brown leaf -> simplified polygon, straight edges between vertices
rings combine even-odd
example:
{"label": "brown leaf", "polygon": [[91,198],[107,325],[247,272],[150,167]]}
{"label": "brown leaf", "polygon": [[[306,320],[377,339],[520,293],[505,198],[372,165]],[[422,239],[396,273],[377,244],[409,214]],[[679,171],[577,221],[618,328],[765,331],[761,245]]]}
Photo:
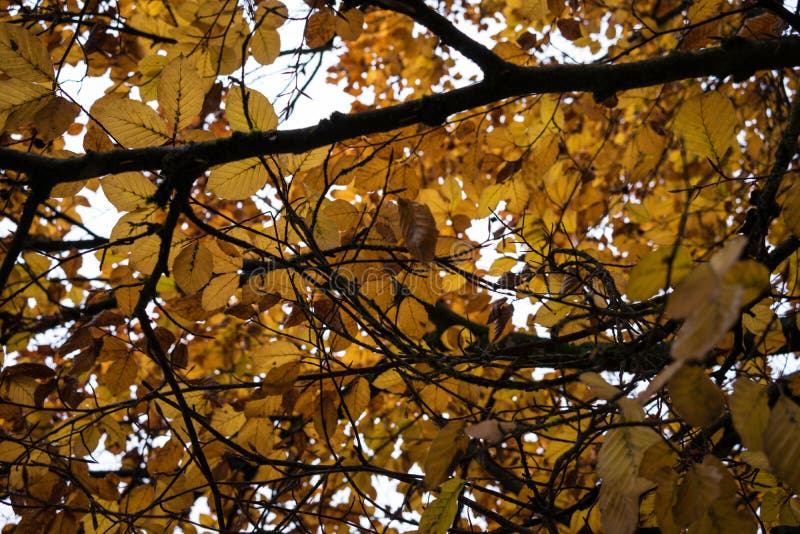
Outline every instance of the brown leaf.
{"label": "brown leaf", "polygon": [[411,255],[420,261],[429,262],[433,260],[435,253],[438,234],[438,229],[430,208],[418,202],[400,198],[398,202],[401,229],[404,241]]}
{"label": "brown leaf", "polygon": [[562,35],[567,39],[571,41],[577,40],[582,36],[581,31],[581,26],[580,22],[574,19],[558,19],[557,25]]}

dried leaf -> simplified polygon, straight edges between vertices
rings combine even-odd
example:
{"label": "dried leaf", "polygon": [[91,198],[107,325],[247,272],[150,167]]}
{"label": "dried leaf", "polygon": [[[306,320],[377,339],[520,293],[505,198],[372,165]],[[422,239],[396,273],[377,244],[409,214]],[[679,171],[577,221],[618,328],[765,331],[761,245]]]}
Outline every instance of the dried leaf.
{"label": "dried leaf", "polygon": [[402,236],[409,251],[414,258],[424,262],[429,262],[433,260],[435,253],[439,229],[429,207],[414,201],[410,201],[400,198],[398,204]]}

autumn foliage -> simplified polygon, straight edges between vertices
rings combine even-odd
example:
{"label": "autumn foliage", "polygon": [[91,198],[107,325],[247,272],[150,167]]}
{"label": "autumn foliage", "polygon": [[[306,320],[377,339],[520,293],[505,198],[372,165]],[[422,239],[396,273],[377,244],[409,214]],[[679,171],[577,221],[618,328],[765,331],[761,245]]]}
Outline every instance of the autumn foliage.
{"label": "autumn foliage", "polygon": [[[540,0],[309,0],[285,5],[277,0],[48,0],[37,2],[0,0],[0,364],[0,510],[5,532],[572,532],[753,532],[800,526],[800,328],[800,188],[798,181],[800,18],[794,5],[776,0],[612,0],[608,2]],[[311,100],[339,102],[348,97],[352,110],[318,117],[306,128],[286,126]],[[74,78],[106,93],[88,103],[75,92]]]}

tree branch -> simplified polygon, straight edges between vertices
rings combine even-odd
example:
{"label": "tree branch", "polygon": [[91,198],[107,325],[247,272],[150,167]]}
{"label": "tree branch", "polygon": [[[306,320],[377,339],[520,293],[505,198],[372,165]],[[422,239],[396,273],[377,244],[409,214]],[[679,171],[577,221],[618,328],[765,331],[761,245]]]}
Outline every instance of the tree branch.
{"label": "tree branch", "polygon": [[38,174],[30,181],[45,181],[49,184],[72,182],[119,172],[162,169],[167,158],[189,162],[208,167],[253,156],[283,153],[299,153],[356,137],[421,123],[439,122],[456,113],[508,98],[534,94],[582,91],[602,96],[629,89],[653,86],[685,79],[713,76],[721,78],[732,75],[739,80],[759,70],[772,70],[800,65],[800,38],[791,37],[779,40],[763,41],[736,40],[732,45],[693,51],[675,51],[661,57],[634,62],[612,65],[597,64],[527,67],[505,64],[502,74],[464,88],[430,96],[382,109],[346,115],[335,114],[314,126],[295,130],[241,133],[237,132],[228,138],[176,147],[160,147],[92,153],[77,158],[65,159],[37,155],[0,147],[0,168]]}

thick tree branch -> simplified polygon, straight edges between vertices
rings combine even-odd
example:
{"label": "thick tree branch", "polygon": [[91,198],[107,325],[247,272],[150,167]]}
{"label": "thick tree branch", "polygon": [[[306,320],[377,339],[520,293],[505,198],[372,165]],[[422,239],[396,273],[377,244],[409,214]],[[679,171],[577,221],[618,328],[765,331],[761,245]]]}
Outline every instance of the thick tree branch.
{"label": "thick tree branch", "polygon": [[759,70],[779,69],[800,65],[800,39],[792,37],[779,40],[763,41],[738,40],[732,45],[693,51],[676,51],[661,57],[635,62],[612,65],[601,64],[524,67],[506,64],[502,73],[473,85],[382,109],[346,115],[336,114],[312,127],[282,131],[236,133],[228,138],[176,147],[160,147],[92,153],[77,158],[65,159],[47,157],[0,147],[0,167],[39,176],[30,182],[45,181],[52,184],[72,182],[124,171],[163,169],[166,159],[180,160],[202,166],[211,166],[260,155],[303,152],[356,137],[416,124],[441,122],[451,115],[507,98],[531,94],[558,93],[578,91],[591,92],[601,97],[629,89],[653,86],[685,79],[713,76],[721,78],[732,75],[739,80]]}

